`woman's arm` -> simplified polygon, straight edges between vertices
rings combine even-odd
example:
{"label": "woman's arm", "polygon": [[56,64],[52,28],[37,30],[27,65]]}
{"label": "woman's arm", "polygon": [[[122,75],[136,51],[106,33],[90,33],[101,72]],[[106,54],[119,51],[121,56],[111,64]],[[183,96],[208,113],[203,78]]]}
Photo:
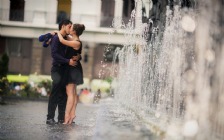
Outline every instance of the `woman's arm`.
{"label": "woman's arm", "polygon": [[72,41],[73,40],[71,35],[67,35],[66,38],[67,36],[67,40]]}
{"label": "woman's arm", "polygon": [[58,32],[58,36],[61,43],[70,47],[71,47],[76,50],[79,50],[80,46],[80,42],[78,41],[73,41],[75,40],[69,41],[64,39],[62,35],[61,36],[60,32]]}

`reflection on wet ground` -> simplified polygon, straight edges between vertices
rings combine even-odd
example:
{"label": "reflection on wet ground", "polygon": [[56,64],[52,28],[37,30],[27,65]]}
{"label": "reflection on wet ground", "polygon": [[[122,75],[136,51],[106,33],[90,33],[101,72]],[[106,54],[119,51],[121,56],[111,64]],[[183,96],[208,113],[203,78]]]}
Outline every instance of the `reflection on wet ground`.
{"label": "reflection on wet ground", "polygon": [[78,104],[77,113],[76,123],[71,125],[58,125],[50,126],[45,124],[46,119],[47,107],[47,102],[39,101],[10,101],[9,104],[0,106],[0,139],[34,139],[32,140],[41,139],[39,140],[50,139],[59,140],[63,139],[67,140],[74,139],[80,139],[87,140],[91,139],[96,140],[121,140],[125,139],[132,140],[147,139],[153,140],[157,138],[139,121],[136,118],[133,114],[122,109],[110,99],[103,101],[99,104],[90,105]]}
{"label": "reflection on wet ground", "polygon": [[151,133],[144,123],[143,123],[139,120],[137,118],[134,114],[134,113],[129,111],[124,108],[121,107],[120,104],[115,103],[113,100],[106,100],[100,103],[104,107],[100,107],[97,116],[96,125],[96,129],[95,134],[93,138],[97,140],[103,140],[107,139],[114,140],[158,140],[158,139],[155,135]]}

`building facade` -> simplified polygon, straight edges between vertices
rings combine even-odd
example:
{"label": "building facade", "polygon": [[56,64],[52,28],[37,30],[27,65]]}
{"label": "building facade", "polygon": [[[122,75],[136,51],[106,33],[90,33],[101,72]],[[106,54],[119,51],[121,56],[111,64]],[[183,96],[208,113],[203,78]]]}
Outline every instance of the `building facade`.
{"label": "building facade", "polygon": [[[124,42],[123,31],[119,26],[122,21],[127,22],[136,4],[134,0],[37,0],[0,0],[0,54],[5,52],[10,56],[9,69],[9,73],[16,74],[26,74],[26,75],[35,73],[39,74],[50,75],[51,63],[50,47],[46,48],[43,48],[38,40],[39,35],[59,29],[57,23],[63,19],[69,19],[74,23],[80,23],[85,24],[86,28],[84,34],[80,37],[83,42],[82,63],[85,77],[91,79],[99,78],[99,73],[102,63],[107,63],[108,67],[112,64],[110,58],[105,57],[111,57],[112,54],[104,55],[104,51],[109,43],[112,48],[121,47]],[[116,28],[116,33],[110,34],[114,28]],[[115,27],[111,26],[113,21]],[[110,60],[105,62],[104,59]]]}

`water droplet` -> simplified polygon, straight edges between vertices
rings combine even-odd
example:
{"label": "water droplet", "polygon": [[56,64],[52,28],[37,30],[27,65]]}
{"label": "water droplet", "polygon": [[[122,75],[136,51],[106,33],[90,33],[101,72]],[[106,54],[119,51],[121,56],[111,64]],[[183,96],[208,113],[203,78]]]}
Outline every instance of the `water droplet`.
{"label": "water droplet", "polygon": [[193,18],[187,15],[183,17],[181,21],[182,28],[186,31],[189,32],[194,32],[194,31],[196,27],[196,26],[195,22]]}
{"label": "water droplet", "polygon": [[184,125],[183,130],[183,132],[182,132],[184,136],[188,137],[192,137],[196,135],[198,131],[198,122],[195,120],[191,120],[187,121]]}
{"label": "water droplet", "polygon": [[156,118],[159,118],[161,116],[160,113],[157,112],[155,115]]}

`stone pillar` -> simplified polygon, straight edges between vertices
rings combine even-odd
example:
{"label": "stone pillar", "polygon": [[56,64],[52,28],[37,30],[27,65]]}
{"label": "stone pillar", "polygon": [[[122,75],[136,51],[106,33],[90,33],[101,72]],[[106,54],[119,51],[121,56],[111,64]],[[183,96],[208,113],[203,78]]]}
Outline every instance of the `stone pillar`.
{"label": "stone pillar", "polygon": [[142,23],[142,2],[139,0],[138,0],[136,4],[137,4],[136,7],[136,12],[135,23],[136,23],[135,27],[142,27],[140,26]]}
{"label": "stone pillar", "polygon": [[33,11],[31,10],[32,4],[33,3],[29,0],[25,0],[24,11],[24,21],[27,22],[31,22],[33,17]]}
{"label": "stone pillar", "polygon": [[98,8],[97,7],[98,11],[96,16],[96,20],[97,22],[96,27],[100,27],[101,15],[101,14],[102,0],[97,0],[97,4],[96,4]]}
{"label": "stone pillar", "polygon": [[78,0],[71,0],[71,14],[70,19],[71,21],[79,23],[80,19],[79,21],[80,18],[79,17],[79,14],[78,16],[76,12],[75,12],[77,1]]}
{"label": "stone pillar", "polygon": [[90,46],[89,51],[89,66],[90,64],[89,72],[89,76],[90,82],[93,78],[93,74],[94,64],[94,59],[95,55],[94,57],[94,52],[96,45],[95,43],[94,46]]}
{"label": "stone pillar", "polygon": [[114,13],[115,11],[114,16],[114,27],[116,28],[120,28],[122,23],[122,14],[123,10],[122,12],[123,8],[123,0],[115,0],[115,8]]}
{"label": "stone pillar", "polygon": [[[51,3],[47,4],[48,3],[44,0],[40,0],[36,1],[32,0],[25,0],[25,6],[24,10],[25,12],[25,16],[24,21],[26,22],[30,22],[34,24],[45,24],[46,22],[46,8],[47,10],[49,6],[50,8]],[[36,6],[37,5],[39,6]]]}
{"label": "stone pillar", "polygon": [[[89,79],[91,81],[93,77],[94,62],[93,64],[93,62],[95,58],[94,57],[94,51],[96,44],[94,43],[86,43],[84,44],[83,44],[82,59],[81,63],[82,63],[83,70],[84,74],[84,77]],[[88,62],[84,62],[84,58],[85,60],[84,56],[86,52],[85,51],[86,44],[88,47],[88,53],[87,51],[88,58]]]}
{"label": "stone pillar", "polygon": [[10,0],[0,0],[0,20],[7,21],[9,20],[10,4]]}
{"label": "stone pillar", "polygon": [[31,68],[31,74],[37,73],[38,74],[42,73],[41,72],[42,60],[42,54],[43,48],[41,46],[43,45],[37,40],[39,39],[33,39],[33,44],[31,52],[32,52],[31,63],[32,61]]}
{"label": "stone pillar", "polygon": [[58,0],[47,0],[46,2],[45,0],[46,6],[46,23],[49,24],[56,24],[57,14]]}

